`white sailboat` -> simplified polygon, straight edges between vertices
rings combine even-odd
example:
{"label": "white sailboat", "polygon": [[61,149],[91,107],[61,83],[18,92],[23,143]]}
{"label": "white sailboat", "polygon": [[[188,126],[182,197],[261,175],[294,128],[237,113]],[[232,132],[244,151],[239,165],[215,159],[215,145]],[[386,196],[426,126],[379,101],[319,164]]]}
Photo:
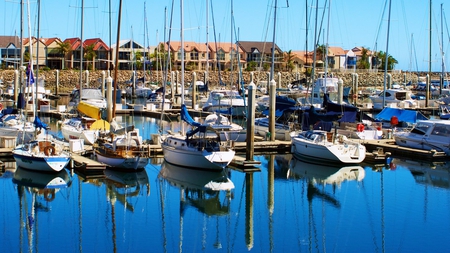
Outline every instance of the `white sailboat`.
{"label": "white sailboat", "polygon": [[[34,140],[28,143],[23,143],[16,146],[12,153],[17,165],[26,169],[47,172],[58,172],[64,169],[70,161],[70,154],[64,150],[62,145],[54,141],[52,136],[46,134],[39,138],[35,133]],[[39,128],[41,131],[46,129],[47,125],[42,122],[37,115],[36,110],[36,106],[33,107],[35,117],[34,121],[35,131]],[[28,85],[34,80],[32,67],[33,65],[33,59],[30,57],[28,76]],[[29,6],[29,2],[28,5],[28,20],[30,15]],[[32,55],[32,48],[30,45],[30,55]],[[29,33],[31,36],[31,29],[29,26]],[[38,3],[38,9],[40,8]]]}
{"label": "white sailboat", "polygon": [[[212,130],[212,128],[194,121],[188,112],[185,104],[184,103],[184,96],[182,91],[181,104],[181,119],[190,125],[195,128],[185,134],[184,130],[177,134],[170,133],[162,137],[162,141],[161,145],[163,150],[165,161],[179,166],[195,168],[205,170],[222,170],[231,162],[236,152],[227,145],[227,142],[223,142],[217,141],[218,137],[211,137],[207,132]],[[181,63],[181,86],[184,92],[184,47],[183,24],[183,0],[181,0]]]}
{"label": "white sailboat", "polygon": [[[134,126],[124,127],[120,127],[113,117],[110,123],[110,137],[102,140],[98,148],[95,149],[95,155],[97,160],[108,165],[113,169],[118,169],[135,171],[144,169],[150,159],[147,152],[144,147],[142,137],[139,132],[139,129],[135,129]],[[119,22],[117,36],[117,45],[119,44],[120,34],[120,25],[122,1],[119,2],[119,16],[118,20]],[[117,80],[118,64],[118,55],[119,46],[117,46],[116,51],[115,68],[114,70],[115,80]],[[117,90],[117,83],[115,82],[114,92],[115,94]],[[113,115],[115,114],[115,104],[114,102]]]}

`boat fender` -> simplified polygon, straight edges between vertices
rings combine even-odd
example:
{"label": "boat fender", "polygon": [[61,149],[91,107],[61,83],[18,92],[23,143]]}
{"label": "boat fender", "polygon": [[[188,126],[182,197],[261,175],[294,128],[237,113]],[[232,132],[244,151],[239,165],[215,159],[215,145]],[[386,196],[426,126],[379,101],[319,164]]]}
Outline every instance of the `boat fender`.
{"label": "boat fender", "polygon": [[391,125],[394,126],[398,125],[399,121],[398,123],[398,119],[397,116],[392,116],[390,122]]}
{"label": "boat fender", "polygon": [[54,200],[55,198],[55,192],[47,191],[45,191],[44,194],[44,199],[49,202]]}
{"label": "boat fender", "polygon": [[357,132],[363,132],[364,130],[364,124],[359,123],[358,125],[357,123]]}
{"label": "boat fender", "polygon": [[55,149],[56,148],[52,146],[48,146],[44,148],[44,154],[47,156],[51,155],[54,156],[56,151]]}

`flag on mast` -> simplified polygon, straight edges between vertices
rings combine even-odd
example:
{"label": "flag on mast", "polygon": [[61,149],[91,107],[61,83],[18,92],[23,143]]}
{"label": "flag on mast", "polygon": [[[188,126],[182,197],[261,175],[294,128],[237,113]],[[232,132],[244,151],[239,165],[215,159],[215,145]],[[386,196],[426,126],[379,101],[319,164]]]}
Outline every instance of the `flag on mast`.
{"label": "flag on mast", "polygon": [[35,80],[34,79],[33,71],[31,67],[31,63],[30,65],[29,63],[26,71],[26,75],[28,80],[27,81],[27,86],[31,84],[34,84]]}

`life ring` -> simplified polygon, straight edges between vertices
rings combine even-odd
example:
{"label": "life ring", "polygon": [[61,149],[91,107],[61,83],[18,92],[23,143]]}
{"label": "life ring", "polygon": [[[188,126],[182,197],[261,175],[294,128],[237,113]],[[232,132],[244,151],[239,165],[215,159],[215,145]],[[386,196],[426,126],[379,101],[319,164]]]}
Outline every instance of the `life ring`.
{"label": "life ring", "polygon": [[53,201],[55,198],[55,192],[48,190],[44,192],[44,199],[49,202]]}
{"label": "life ring", "polygon": [[56,147],[50,146],[46,146],[44,149],[44,154],[47,156],[51,155],[54,156],[56,151],[55,148]]}
{"label": "life ring", "polygon": [[0,105],[0,111],[3,110],[3,106],[1,102]]}

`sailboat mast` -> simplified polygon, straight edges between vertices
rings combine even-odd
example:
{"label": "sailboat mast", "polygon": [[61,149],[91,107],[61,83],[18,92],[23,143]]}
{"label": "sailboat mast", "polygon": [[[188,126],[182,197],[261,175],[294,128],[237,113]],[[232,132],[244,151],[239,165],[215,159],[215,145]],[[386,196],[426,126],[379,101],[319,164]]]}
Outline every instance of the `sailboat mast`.
{"label": "sailboat mast", "polygon": [[444,70],[445,66],[444,59],[444,45],[443,28],[443,5],[441,2],[441,42],[442,40],[441,49],[442,63],[441,70],[442,80],[440,88],[441,95],[442,93],[443,85],[444,79],[445,81],[444,74],[445,76]]}
{"label": "sailboat mast", "polygon": [[[231,43],[230,47],[231,51],[230,60],[230,89],[232,89],[233,85],[233,46],[232,48],[233,42],[233,14],[234,16],[233,9],[233,0],[231,0],[231,19],[230,17],[231,25]],[[231,100],[232,102],[232,99]]]}
{"label": "sailboat mast", "polygon": [[331,0],[329,0],[328,11],[327,31],[326,45],[325,52],[325,83],[326,85],[327,81],[326,79],[328,75],[328,56],[329,36],[330,26],[331,8]]}
{"label": "sailboat mast", "polygon": [[[384,76],[384,90],[386,90],[387,73],[388,69],[388,60],[389,50],[388,52],[389,44],[389,40],[390,26],[391,8],[391,0],[389,0],[388,15],[388,20],[387,37],[386,48],[385,57]],[[384,108],[386,104],[385,102],[386,98],[386,94],[384,92],[383,99],[383,103],[382,108]]]}
{"label": "sailboat mast", "polygon": [[184,1],[182,0],[180,2],[181,22],[181,26],[180,24],[181,30],[180,28],[181,47],[181,93],[182,91],[181,98],[181,104],[184,104],[184,73],[185,69],[184,62],[185,58],[184,53],[185,52],[184,47],[184,5]]}
{"label": "sailboat mast", "polygon": [[206,73],[205,80],[205,86],[208,79],[209,63],[209,8],[208,4],[209,0],[206,0],[206,64],[205,69]]}
{"label": "sailboat mast", "polygon": [[118,71],[118,66],[119,50],[120,34],[121,16],[122,4],[122,0],[120,0],[119,3],[118,23],[117,32],[116,52],[115,58],[114,71],[114,80],[113,78],[114,83],[113,102],[113,112],[112,117],[115,118],[116,103],[117,91],[117,87],[118,79],[117,81]]}
{"label": "sailboat mast", "polygon": [[83,63],[83,53],[84,55],[83,48],[83,40],[84,22],[84,0],[82,0],[81,9],[81,33],[80,52],[80,64],[79,83],[79,90],[80,98],[81,100],[82,88],[82,81]]}
{"label": "sailboat mast", "polygon": [[[35,88],[34,101],[34,107],[37,108],[38,106],[38,98],[37,100],[38,95],[38,91],[39,75],[39,51],[40,31],[40,0],[37,1],[38,12],[38,16],[37,25],[38,25],[37,30],[37,41],[36,39],[37,47],[36,54],[37,62],[36,75],[34,87]],[[33,110],[34,117],[36,117],[36,110],[37,109]]]}
{"label": "sailboat mast", "polygon": [[277,6],[277,0],[275,0],[274,13],[274,19],[273,34],[272,51],[271,67],[270,76],[270,81],[274,79],[274,71],[275,53],[275,46],[276,30]]}

